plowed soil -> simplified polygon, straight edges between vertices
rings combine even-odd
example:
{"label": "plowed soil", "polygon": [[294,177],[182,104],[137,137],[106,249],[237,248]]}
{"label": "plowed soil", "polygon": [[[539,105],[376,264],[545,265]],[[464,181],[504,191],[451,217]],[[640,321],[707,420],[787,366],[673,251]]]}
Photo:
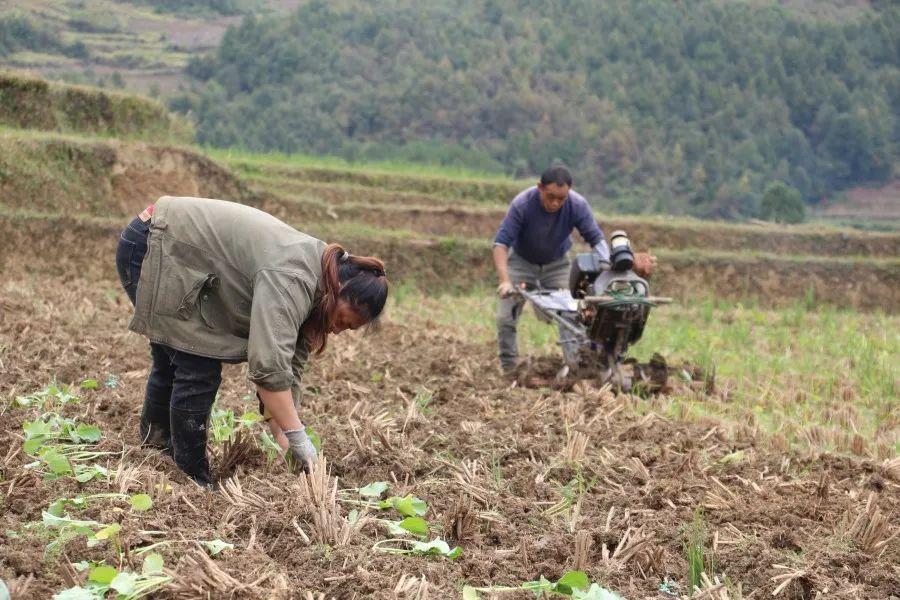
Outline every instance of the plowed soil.
{"label": "plowed soil", "polygon": [[[155,507],[137,514],[111,501],[98,501],[71,516],[121,524],[125,566],[141,568],[134,549],[164,539],[172,542],[160,548],[174,581],[156,597],[304,598],[306,591],[321,592],[328,598],[459,598],[462,585],[517,584],[543,575],[554,580],[577,565],[597,581],[630,599],[659,598],[662,581],[686,594],[685,534],[700,513],[704,540],[716,572],[741,585],[744,598],[768,598],[784,580],[777,599],[848,598],[885,599],[900,595],[900,539],[885,540],[897,534],[900,503],[899,465],[843,456],[777,451],[760,432],[716,422],[682,423],[661,418],[654,410],[660,399],[639,400],[581,384],[567,392],[519,387],[498,376],[492,345],[474,345],[455,332],[415,330],[390,320],[379,333],[338,335],[323,355],[314,358],[305,380],[304,420],[320,434],[329,469],[339,488],[355,488],[377,480],[390,481],[393,495],[411,493],[427,501],[431,530],[464,550],[457,560],[389,555],[371,549],[376,542],[390,537],[379,523],[369,522],[353,531],[346,544],[316,542],[314,516],[301,499],[299,479],[252,447],[226,470],[215,447],[219,470],[239,481],[247,501],[234,503],[220,492],[205,492],[188,483],[164,454],[138,446],[137,426],[148,363],[146,340],[125,331],[131,306],[110,277],[65,280],[39,274],[4,281],[0,290],[0,389],[5,400],[41,388],[49,382],[115,377],[119,385],[82,392],[82,402],[67,406],[65,414],[98,424],[104,432],[103,448],[122,453],[108,462],[121,473],[112,484],[43,480],[25,465],[32,460],[21,451],[21,423],[36,412],[4,402],[0,418],[0,507],[0,578],[13,585],[15,598],[44,599],[84,578],[65,566],[69,561],[118,559],[107,544],[87,549],[83,538],[68,542],[57,557],[43,556],[47,540],[28,528],[55,497],[114,491],[152,493]],[[227,366],[219,404],[241,412],[254,408],[241,366]],[[192,540],[220,538],[236,546],[207,561]],[[850,526],[862,514],[862,525],[884,523],[874,542]],[[339,501],[336,517],[344,518],[355,505]],[[587,549],[576,557],[576,538]],[[582,457],[578,435],[588,440]]]}

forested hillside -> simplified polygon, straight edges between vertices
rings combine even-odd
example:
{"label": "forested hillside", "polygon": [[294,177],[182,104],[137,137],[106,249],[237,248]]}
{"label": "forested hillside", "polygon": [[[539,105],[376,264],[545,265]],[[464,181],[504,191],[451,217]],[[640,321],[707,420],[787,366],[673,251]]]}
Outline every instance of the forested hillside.
{"label": "forested hillside", "polygon": [[187,68],[197,84],[193,92],[175,99],[173,106],[196,117],[200,142],[248,149],[333,153],[352,158],[395,158],[468,165],[531,176],[556,159],[573,166],[580,187],[612,200],[619,208],[725,217],[757,216],[763,190],[775,181],[785,181],[811,203],[854,185],[879,183],[891,178],[900,139],[900,6],[879,2],[856,19],[833,22],[802,18],[778,8],[700,0],[538,2],[534,0],[396,0],[373,3],[343,0],[306,3],[288,18],[248,18],[227,33],[215,54],[194,59]]}

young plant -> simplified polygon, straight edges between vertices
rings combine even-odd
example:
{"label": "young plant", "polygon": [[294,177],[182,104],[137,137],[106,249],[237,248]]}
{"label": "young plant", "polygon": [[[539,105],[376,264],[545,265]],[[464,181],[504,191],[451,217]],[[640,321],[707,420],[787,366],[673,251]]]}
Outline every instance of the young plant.
{"label": "young plant", "polygon": [[352,491],[370,500],[360,501],[344,498],[343,501],[351,502],[371,508],[382,510],[396,509],[405,518],[399,521],[393,521],[385,519],[376,519],[386,526],[391,535],[404,535],[411,534],[421,537],[427,537],[429,529],[427,521],[421,517],[427,512],[427,503],[411,494],[404,497],[392,496],[380,501],[381,496],[389,490],[389,483],[382,481],[377,481],[365,486],[342,491],[344,493]]}
{"label": "young plant", "polygon": [[[353,488],[341,491],[342,501],[380,510],[388,510],[392,508],[396,510],[405,517],[420,517],[425,515],[428,509],[427,503],[423,500],[412,495],[402,496],[393,496],[380,500],[381,496],[389,489],[389,483],[379,481],[360,488]],[[355,492],[367,500],[358,500],[347,497],[348,492]]]}
{"label": "young plant", "polygon": [[694,514],[694,518],[686,532],[686,538],[683,547],[689,568],[687,576],[690,594],[702,585],[703,575],[709,568],[709,573],[714,573],[714,567],[713,558],[709,553],[706,547],[706,530],[702,516],[702,511],[698,508]]}
{"label": "young plant", "polygon": [[462,549],[457,546],[451,549],[445,540],[440,539],[436,539],[429,542],[424,542],[398,538],[393,539],[383,540],[378,542],[373,546],[373,550],[394,554],[410,556],[442,556],[453,560],[462,554]]}
{"label": "young plant", "polygon": [[71,508],[80,510],[86,508],[89,501],[101,499],[127,499],[133,510],[140,512],[148,510],[152,507],[153,503],[151,497],[146,494],[138,494],[130,495],[119,493],[101,493],[86,496],[80,495],[70,498],[59,498],[53,501],[48,507],[47,512],[56,517],[65,517],[66,509]]}
{"label": "young plant", "polygon": [[595,583],[591,583],[587,575],[582,571],[569,571],[554,583],[542,576],[538,580],[526,582],[518,586],[496,586],[482,587],[464,586],[463,591],[463,600],[478,600],[482,592],[491,594],[527,590],[539,597],[543,595],[568,597],[579,600],[624,600],[621,596]]}
{"label": "young plant", "polygon": [[45,413],[39,418],[33,421],[24,421],[23,426],[25,441],[22,447],[26,453],[32,455],[45,444],[52,443],[71,443],[78,444],[99,442],[103,434],[97,426],[84,423],[79,423],[73,419],[65,418],[54,412]]}
{"label": "young plant", "polygon": [[210,431],[214,443],[222,443],[228,440],[233,441],[238,431],[242,429],[249,429],[256,423],[263,421],[263,416],[254,411],[247,411],[237,417],[232,409],[225,410],[214,407],[211,413],[210,422]]}
{"label": "young plant", "polygon": [[171,578],[163,574],[163,558],[158,554],[150,554],[143,559],[141,573],[126,571],[120,571],[113,567],[103,564],[96,564],[92,565],[81,563],[75,565],[77,569],[84,570],[89,568],[88,580],[84,586],[75,586],[62,591],[53,596],[53,600],[100,600],[107,597],[108,593],[113,592],[115,600],[136,600],[154,593],[170,582]]}
{"label": "young plant", "polygon": [[[54,408],[60,407],[80,401],[81,398],[71,392],[69,386],[54,382],[37,392],[28,395],[16,397],[16,404],[22,407],[40,407],[45,411],[50,411]],[[91,380],[85,380],[81,385],[82,389],[91,389],[90,384]]]}
{"label": "young plant", "polygon": [[50,480],[68,476],[82,483],[98,478],[108,480],[114,475],[112,471],[100,465],[91,462],[99,457],[117,454],[113,452],[104,452],[92,450],[90,446],[75,444],[57,444],[41,447],[37,452],[36,461],[25,466],[32,468],[39,468],[44,474],[45,479]]}

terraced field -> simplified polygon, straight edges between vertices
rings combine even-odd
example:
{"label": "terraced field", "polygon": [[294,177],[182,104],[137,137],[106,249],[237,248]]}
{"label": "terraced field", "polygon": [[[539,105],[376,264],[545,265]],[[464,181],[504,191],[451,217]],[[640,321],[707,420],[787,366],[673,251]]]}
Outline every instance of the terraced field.
{"label": "terraced field", "polygon": [[[64,45],[83,44],[83,56],[74,57],[61,54],[29,51],[20,51],[3,58],[0,67],[25,70],[50,78],[89,84],[103,83],[109,87],[120,86],[129,90],[167,95],[190,83],[183,70],[192,56],[214,50],[229,26],[240,23],[242,15],[190,14],[177,14],[154,11],[150,6],[124,0],[0,0],[0,16],[25,16],[42,29],[53,32]],[[297,0],[262,0],[256,2],[257,14],[284,13],[297,5]]]}
{"label": "terraced field", "polygon": [[[508,201],[526,182],[403,167],[338,165],[332,162],[210,153],[186,146],[9,128],[0,134],[0,438],[0,576],[15,598],[44,599],[74,587],[144,586],[157,598],[461,598],[527,598],[536,591],[566,591],[553,582],[590,580],[599,599],[602,587],[626,598],[889,598],[897,595],[900,559],[900,408],[896,402],[900,345],[898,236],[809,227],[779,228],[597,214],[604,228],[626,227],[639,247],[653,249],[663,265],[653,289],[678,299],[672,307],[656,309],[635,354],[646,359],[654,352],[717,373],[713,386],[676,381],[665,394],[644,398],[616,393],[585,380],[552,389],[524,387],[501,378],[495,360],[490,239]],[[267,209],[304,231],[384,258],[394,288],[381,332],[339,335],[305,375],[303,418],[320,436],[326,461],[312,480],[293,477],[263,439],[242,365],[226,367],[209,446],[223,491],[203,492],[185,480],[167,456],[140,446],[136,430],[147,370],[146,341],[125,330],[132,309],[117,283],[113,259],[118,233],[131,216],[163,193],[222,197]],[[537,365],[559,366],[552,329],[528,317],[522,325],[521,350]],[[442,540],[461,555],[423,554],[416,541]],[[398,497],[380,507],[375,497]]]}

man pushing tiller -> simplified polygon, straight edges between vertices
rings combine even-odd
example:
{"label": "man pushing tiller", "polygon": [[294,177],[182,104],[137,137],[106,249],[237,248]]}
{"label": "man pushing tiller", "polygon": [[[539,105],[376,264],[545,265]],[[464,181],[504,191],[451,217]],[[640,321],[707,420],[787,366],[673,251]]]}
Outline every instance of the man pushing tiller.
{"label": "man pushing tiller", "polygon": [[249,378],[256,386],[261,409],[275,438],[294,467],[308,472],[317,455],[299,417],[300,377],[310,352],[322,352],[328,336],[376,322],[383,309],[389,290],[382,261],[373,257],[352,256],[337,244],[325,244],[252,207],[219,200],[187,197],[164,197],[133,220],[122,233],[115,259],[120,280],[136,310],[128,328],[149,337],[152,362],[139,427],[142,442],[162,448],[172,455],[177,466],[203,487],[211,486],[206,446],[209,415],[221,380],[222,363],[249,362]]}
{"label": "man pushing tiller", "polygon": [[[537,184],[519,193],[512,201],[494,239],[493,258],[499,281],[497,292],[500,297],[496,320],[500,364],[505,374],[514,375],[518,367],[517,323],[525,304],[525,299],[514,291],[518,285],[548,289],[564,289],[570,285],[570,264],[567,254],[572,246],[571,235],[575,228],[591,247],[599,262],[608,266],[610,261],[610,250],[603,233],[597,223],[585,198],[573,190],[573,176],[566,167],[557,165],[549,168],[542,174]],[[634,271],[643,276],[649,276],[656,264],[656,258],[648,253],[635,253],[634,258]],[[559,333],[564,353],[577,352],[577,346],[563,341],[570,336],[561,323]],[[574,358],[566,355],[566,363]]]}

